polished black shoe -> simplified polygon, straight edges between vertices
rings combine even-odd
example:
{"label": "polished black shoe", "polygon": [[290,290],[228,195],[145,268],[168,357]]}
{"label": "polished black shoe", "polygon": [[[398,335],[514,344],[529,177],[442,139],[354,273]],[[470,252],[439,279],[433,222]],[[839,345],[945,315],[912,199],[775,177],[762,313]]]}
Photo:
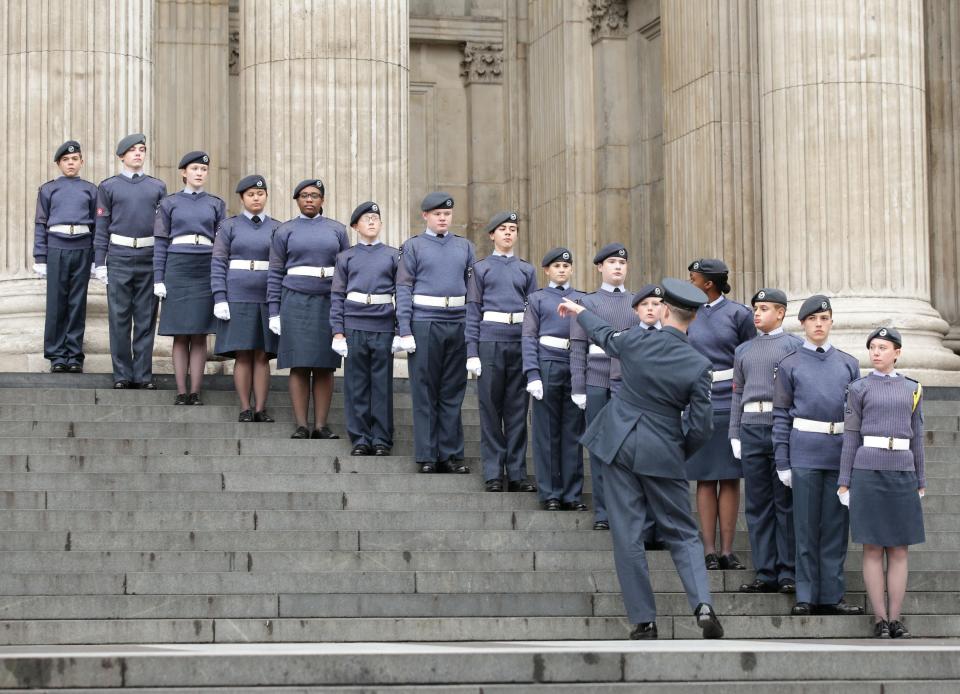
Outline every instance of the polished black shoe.
{"label": "polished black shoe", "polygon": [[784,579],[779,582],[778,588],[778,592],[782,594],[796,594],[796,586],[795,582],[791,579]]}
{"label": "polished black shoe", "polygon": [[608,521],[596,521],[593,525],[593,530],[609,530],[610,526]]}
{"label": "polished black shoe", "polygon": [[77,363],[72,363],[74,364],[69,364],[66,368],[68,373],[76,374],[83,373],[83,369],[82,365]]}
{"label": "polished black shoe", "polygon": [[[840,602],[830,605],[818,605],[816,608],[816,614],[823,615],[850,616],[858,616],[864,614],[864,607],[849,604],[842,600]],[[891,624],[891,633],[892,631],[892,621]]]}
{"label": "polished black shoe", "polygon": [[113,389],[131,389],[135,386],[128,381],[118,381],[113,384]]}
{"label": "polished black shoe", "polygon": [[797,602],[791,610],[791,615],[796,616],[809,616],[813,613],[813,609],[811,603],[801,602]]}
{"label": "polished black shoe", "polygon": [[579,502],[568,502],[562,505],[562,509],[568,511],[572,511],[583,512],[589,510],[588,506],[584,503],[577,501]]}
{"label": "polished black shoe", "polygon": [[303,426],[298,426],[293,434],[292,433],[291,439],[307,439],[311,438],[310,430]]}
{"label": "polished black shoe", "polygon": [[713,553],[706,555],[704,559],[707,570],[719,570],[720,566],[719,559],[717,555]]}
{"label": "polished black shoe", "polygon": [[65,373],[67,370],[67,365],[60,363],[51,366],[51,373]]}
{"label": "polished black shoe", "polygon": [[332,432],[326,425],[318,429],[315,429],[310,437],[312,439],[321,439],[325,440],[340,439],[339,435]]}
{"label": "polished black shoe", "polygon": [[705,603],[701,603],[694,612],[696,619],[697,625],[701,628],[704,639],[718,639],[723,637],[724,633],[723,629],[712,607]]}
{"label": "polished black shoe", "polygon": [[744,593],[756,594],[763,593],[773,593],[778,592],[779,586],[776,584],[766,582],[758,578],[751,583],[747,584],[742,584],[739,588],[739,592]]}
{"label": "polished black shoe", "polygon": [[657,627],[655,622],[637,624],[635,628],[630,632],[629,637],[632,640],[656,640],[658,637]]}
{"label": "polished black shoe", "polygon": [[731,553],[731,554],[720,556],[718,562],[721,570],[745,570],[746,568],[735,554]]}
{"label": "polished black shoe", "polygon": [[249,409],[240,412],[238,419],[238,422],[243,423],[249,423],[255,421],[255,415],[253,411]]}
{"label": "polished black shoe", "polygon": [[178,393],[175,398],[174,406],[188,405],[188,395],[184,393]]}
{"label": "polished black shoe", "polygon": [[440,472],[444,472],[452,474],[470,474],[470,468],[461,461],[454,458],[449,459],[438,463],[438,469]]}
{"label": "polished black shoe", "polygon": [[536,486],[525,479],[520,481],[508,481],[508,492],[536,492]]}
{"label": "polished black shoe", "polygon": [[667,546],[664,542],[656,540],[652,540],[650,541],[644,541],[644,547],[645,551],[662,551],[667,549]]}
{"label": "polished black shoe", "polygon": [[490,480],[486,480],[484,486],[486,492],[503,492],[503,487],[501,479],[492,479]]}
{"label": "polished black shoe", "polygon": [[253,413],[253,422],[264,423],[274,423],[276,420],[265,411],[267,410],[262,410]]}
{"label": "polished black shoe", "polygon": [[420,463],[419,473],[430,474],[437,472],[436,464],[431,462],[424,462]]}
{"label": "polished black shoe", "polygon": [[372,451],[371,447],[365,443],[361,443],[354,446],[351,450],[350,455],[353,456],[367,456],[371,455]]}
{"label": "polished black shoe", "polygon": [[879,639],[890,639],[891,635],[890,626],[888,622],[884,620],[881,620],[874,623],[874,632],[873,637]]}
{"label": "polished black shoe", "polygon": [[157,390],[158,388],[154,382],[150,381],[145,383],[135,384],[135,388],[146,390]]}
{"label": "polished black shoe", "polygon": [[550,511],[559,511],[561,508],[561,502],[557,499],[549,499],[544,502],[544,509]]}
{"label": "polished black shoe", "polygon": [[891,639],[907,639],[911,638],[911,635],[904,624],[898,620],[893,620],[888,623],[889,634]]}
{"label": "polished black shoe", "polygon": [[391,452],[391,448],[384,444],[375,444],[373,447],[373,455],[381,457],[384,456],[389,456]]}
{"label": "polished black shoe", "polygon": [[187,404],[193,406],[201,406],[204,404],[200,398],[199,393],[190,393]]}

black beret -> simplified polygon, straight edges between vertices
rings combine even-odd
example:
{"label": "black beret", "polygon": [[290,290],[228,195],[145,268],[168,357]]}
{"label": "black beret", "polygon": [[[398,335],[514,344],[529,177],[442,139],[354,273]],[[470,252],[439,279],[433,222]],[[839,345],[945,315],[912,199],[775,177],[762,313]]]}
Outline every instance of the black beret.
{"label": "black beret", "polygon": [[688,271],[697,272],[706,275],[728,274],[729,270],[725,263],[720,259],[706,258],[693,261],[688,267]]}
{"label": "black beret", "polygon": [[138,144],[142,144],[146,145],[146,138],[144,134],[140,133],[133,133],[121,139],[118,144],[116,150],[116,155],[119,157],[123,156],[128,150]]}
{"label": "black beret", "polygon": [[866,345],[869,349],[870,344],[874,339],[879,338],[892,342],[898,348],[902,347],[902,339],[900,334],[894,327],[881,327],[873,330],[867,338]]}
{"label": "black beret", "polygon": [[672,305],[682,308],[693,309],[697,309],[708,301],[707,295],[701,290],[688,282],[673,278],[664,278],[660,284],[663,291],[663,295],[664,301]]}
{"label": "black beret", "polygon": [[561,247],[556,247],[547,252],[543,258],[541,264],[542,267],[547,267],[553,263],[559,261],[571,263],[573,262],[573,257],[571,252],[567,248]]}
{"label": "black beret", "polygon": [[831,310],[832,312],[832,307],[829,298],[820,294],[812,296],[805,300],[801,306],[798,314],[798,318],[801,322],[811,315],[816,313]]}
{"label": "black beret", "polygon": [[421,204],[421,211],[428,212],[437,209],[452,209],[454,206],[454,200],[447,192],[434,192],[427,195],[423,200]]}
{"label": "black beret", "polygon": [[325,197],[325,188],[323,182],[318,178],[304,180],[297,184],[294,190],[293,199],[297,199],[300,194],[305,188],[313,186],[319,189],[321,197]]}
{"label": "black beret", "polygon": [[178,165],[178,169],[184,169],[191,164],[196,163],[209,164],[209,156],[204,151],[191,151],[182,157]]}
{"label": "black beret", "polygon": [[628,258],[628,253],[624,245],[618,242],[614,242],[604,246],[598,251],[593,260],[593,264],[598,264],[610,257],[616,256],[625,260]]}
{"label": "black beret", "polygon": [[787,295],[784,291],[774,288],[762,288],[751,298],[751,306],[759,302],[765,302],[779,304],[786,307],[788,303]]}
{"label": "black beret", "polygon": [[368,212],[380,214],[380,209],[376,202],[370,201],[366,201],[357,206],[351,215],[350,224],[352,226],[357,223],[362,216]]}
{"label": "black beret", "polygon": [[235,192],[239,194],[243,194],[247,190],[251,188],[255,188],[267,190],[267,184],[265,178],[258,174],[251,174],[241,179],[238,183]]}
{"label": "black beret", "polygon": [[650,297],[663,298],[663,290],[661,286],[652,283],[643,286],[639,291],[634,294],[631,303],[631,307],[634,308],[643,300]]}
{"label": "black beret", "polygon": [[72,140],[68,140],[59,146],[56,151],[54,157],[54,163],[58,162],[65,154],[81,153],[81,148],[79,142]]}
{"label": "black beret", "polygon": [[518,223],[519,217],[517,213],[512,211],[504,211],[496,214],[490,219],[484,230],[488,234],[496,230],[500,225],[508,223]]}

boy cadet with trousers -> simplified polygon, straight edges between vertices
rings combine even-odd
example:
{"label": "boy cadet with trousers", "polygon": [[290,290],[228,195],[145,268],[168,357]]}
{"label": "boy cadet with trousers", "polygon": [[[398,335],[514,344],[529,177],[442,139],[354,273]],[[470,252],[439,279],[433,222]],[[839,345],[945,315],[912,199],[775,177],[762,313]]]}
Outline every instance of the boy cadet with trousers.
{"label": "boy cadet with trousers", "polygon": [[782,484],[777,474],[772,437],[774,382],[778,363],[803,344],[799,338],[784,331],[782,327],[787,305],[787,296],[783,291],[773,288],[759,289],[751,301],[758,336],[737,346],[734,356],[733,387],[728,434],[733,453],[742,463],[745,493],[745,513],[755,572],[754,582],[740,586],[740,592],[753,593],[777,592],[792,593],[795,587],[793,513],[790,489]]}
{"label": "boy cadet with trousers", "polygon": [[512,210],[495,214],[484,229],[494,244],[493,253],[475,263],[467,287],[467,317],[466,322],[467,370],[476,377],[481,426],[481,454],[486,492],[503,491],[502,479],[505,471],[508,491],[534,492],[536,488],[526,477],[527,416],[528,398],[523,371],[521,336],[528,296],[538,289],[534,269],[528,262],[516,257],[513,250],[518,232],[518,214]]}
{"label": "boy cadet with trousers", "polygon": [[146,153],[146,138],[141,132],[125,136],[117,145],[116,154],[123,166],[120,173],[101,182],[98,189],[95,242],[95,276],[107,286],[109,330],[113,368],[114,388],[157,388],[152,379],[152,360],[158,299],[154,294],[153,247],[156,209],[167,193],[165,183],[142,172]]}
{"label": "boy cadet with trousers", "polygon": [[42,185],[38,192],[35,220],[34,272],[47,279],[44,338],[44,357],[51,362],[51,372],[81,373],[84,361],[83,342],[84,338],[88,282],[90,277],[92,240],[96,213],[97,186],[79,177],[83,161],[80,143],[69,139],[57,148],[53,158],[63,175]]}
{"label": "boy cadet with trousers", "polygon": [[467,356],[464,330],[467,281],[475,260],[474,246],[470,241],[451,232],[454,202],[451,196],[443,192],[434,192],[422,199],[421,208],[426,227],[424,232],[407,240],[401,248],[397,276],[397,318],[401,349],[409,353],[410,382],[414,417],[415,459],[422,473],[448,472],[470,473],[464,462],[464,446],[461,409],[466,387],[467,373],[464,367]]}
{"label": "boy cadet with trousers", "polygon": [[393,354],[399,340],[395,333],[395,315],[394,302],[396,273],[398,264],[398,250],[381,242],[379,238],[382,226],[381,209],[375,201],[366,201],[357,206],[351,215],[350,224],[357,234],[357,243],[337,256],[331,291],[330,325],[333,333],[332,348],[344,358],[344,388],[346,424],[352,445],[351,456],[375,455],[385,456],[390,454],[393,443]]}
{"label": "boy cadet with trousers", "polygon": [[830,299],[822,295],[814,295],[802,303],[798,316],[805,335],[802,347],[780,361],[774,384],[773,434],[777,472],[782,482],[792,489],[794,528],[796,539],[796,603],[790,614],[801,616],[814,614],[863,615],[863,607],[848,604],[843,600],[845,591],[844,568],[848,544],[849,514],[836,495],[844,428],[844,404],[849,385],[859,378],[859,365],[856,358],[832,346],[828,341],[833,322]]}

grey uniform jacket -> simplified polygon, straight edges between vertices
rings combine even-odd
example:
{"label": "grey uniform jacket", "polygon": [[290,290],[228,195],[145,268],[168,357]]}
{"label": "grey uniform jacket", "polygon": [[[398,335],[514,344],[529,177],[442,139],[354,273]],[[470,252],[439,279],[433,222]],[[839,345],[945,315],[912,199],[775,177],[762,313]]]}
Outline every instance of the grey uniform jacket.
{"label": "grey uniform jacket", "polygon": [[620,359],[623,378],[623,386],[591,423],[580,441],[590,453],[606,464],[611,464],[622,447],[636,474],[677,479],[684,478],[684,462],[710,438],[713,429],[711,400],[712,364],[689,344],[685,333],[668,326],[659,331],[648,331],[641,325],[622,332],[615,330],[594,314],[584,310],[577,319],[591,339],[609,354]]}

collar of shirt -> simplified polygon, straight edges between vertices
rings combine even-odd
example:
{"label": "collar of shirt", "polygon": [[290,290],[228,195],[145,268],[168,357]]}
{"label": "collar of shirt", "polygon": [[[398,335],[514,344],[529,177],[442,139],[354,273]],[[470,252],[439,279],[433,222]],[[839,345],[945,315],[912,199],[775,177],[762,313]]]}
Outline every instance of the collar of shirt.
{"label": "collar of shirt", "polygon": [[658,321],[651,326],[651,325],[644,323],[640,323],[643,325],[644,329],[648,329],[651,327],[661,331],[662,327],[661,323],[658,319]]}
{"label": "collar of shirt", "polygon": [[781,326],[767,333],[760,333],[761,335],[770,336],[776,336],[783,333],[784,331],[785,330]]}
{"label": "collar of shirt", "polygon": [[561,285],[558,284],[552,281],[550,281],[548,285],[551,288],[556,288],[561,289],[565,291],[569,289],[570,285],[569,283]]}
{"label": "collar of shirt", "polygon": [[511,251],[507,253],[502,253],[496,250],[494,250],[491,255],[504,257],[509,258],[510,258],[514,257],[514,253],[515,252]]}
{"label": "collar of shirt", "polygon": [[[803,343],[803,347],[811,351],[816,351],[818,348],[818,346],[809,341],[805,339]],[[831,349],[831,345],[829,343],[825,343],[819,347],[825,352],[829,351]]]}
{"label": "collar of shirt", "polygon": [[[440,235],[438,233],[428,228],[426,228],[424,233],[427,235],[437,237]],[[449,232],[444,232],[444,236],[448,235],[451,232],[447,231]]]}
{"label": "collar of shirt", "polygon": [[301,213],[297,216],[300,218],[312,221],[317,219],[321,216],[318,214],[313,217],[309,217]]}
{"label": "collar of shirt", "polygon": [[895,370],[888,373],[883,373],[875,369],[873,369],[871,373],[884,378],[896,378],[899,374]]}
{"label": "collar of shirt", "polygon": [[124,176],[131,179],[136,175],[140,175],[141,176],[146,174],[142,171],[144,170],[134,171],[130,170],[125,167],[122,167],[120,173]]}
{"label": "collar of shirt", "polygon": [[265,212],[257,213],[252,213],[245,209],[242,212],[243,216],[248,217],[246,218],[251,219],[255,216],[259,216],[262,222],[264,220],[268,217]]}
{"label": "collar of shirt", "polygon": [[382,242],[378,239],[371,242],[369,243],[361,240],[357,242],[357,245],[367,246],[370,247],[375,246],[380,244]]}
{"label": "collar of shirt", "polygon": [[182,191],[187,194],[198,194],[204,192],[203,188],[193,189],[188,186],[185,186]]}
{"label": "collar of shirt", "polygon": [[612,292],[616,290],[626,293],[627,291],[626,287],[622,285],[616,286],[604,282],[601,285],[600,289],[605,291]]}
{"label": "collar of shirt", "polygon": [[722,295],[712,302],[709,302],[705,305],[711,307],[715,307],[725,300],[725,296]]}

